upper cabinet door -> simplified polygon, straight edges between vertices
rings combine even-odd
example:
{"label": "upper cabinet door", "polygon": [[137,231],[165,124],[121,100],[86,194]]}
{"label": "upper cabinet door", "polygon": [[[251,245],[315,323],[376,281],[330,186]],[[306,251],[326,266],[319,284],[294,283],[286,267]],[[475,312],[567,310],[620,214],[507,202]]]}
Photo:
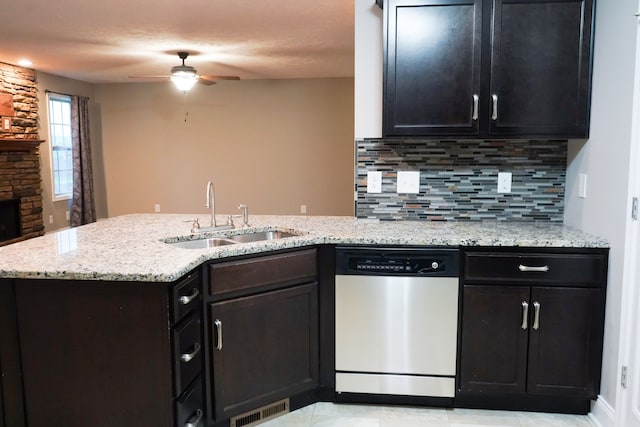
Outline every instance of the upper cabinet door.
{"label": "upper cabinet door", "polygon": [[475,135],[479,132],[478,117],[479,112],[482,24],[482,11],[481,0],[390,0],[385,4],[384,35],[385,43],[383,135],[388,136],[429,135]]}
{"label": "upper cabinet door", "polygon": [[593,4],[591,0],[494,0],[491,46],[491,83],[490,87],[491,115],[489,134],[493,135],[510,136],[584,138],[588,137],[591,76],[591,48]]}

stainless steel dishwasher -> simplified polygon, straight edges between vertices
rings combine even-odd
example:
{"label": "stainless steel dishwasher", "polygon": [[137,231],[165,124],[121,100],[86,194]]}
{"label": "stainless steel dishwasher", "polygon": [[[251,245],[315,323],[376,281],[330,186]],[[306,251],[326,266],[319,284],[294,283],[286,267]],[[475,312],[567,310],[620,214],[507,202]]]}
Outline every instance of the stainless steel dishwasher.
{"label": "stainless steel dishwasher", "polygon": [[458,306],[458,271],[459,257],[457,249],[411,249],[352,247],[338,247],[336,252],[335,309],[336,393],[347,393],[454,398],[455,389]]}

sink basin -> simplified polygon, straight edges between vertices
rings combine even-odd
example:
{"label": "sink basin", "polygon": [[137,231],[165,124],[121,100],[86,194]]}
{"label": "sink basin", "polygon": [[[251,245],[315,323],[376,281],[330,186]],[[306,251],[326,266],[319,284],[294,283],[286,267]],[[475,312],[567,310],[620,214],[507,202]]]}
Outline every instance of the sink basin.
{"label": "sink basin", "polygon": [[164,242],[170,245],[175,247],[187,249],[199,249],[210,248],[228,245],[232,245],[238,243],[227,239],[217,238],[206,238],[204,239],[200,239],[183,241],[171,242]]}
{"label": "sink basin", "polygon": [[297,235],[292,233],[281,231],[264,231],[260,232],[254,232],[229,236],[228,239],[232,240],[239,243],[243,243],[278,239],[297,236]]}
{"label": "sink basin", "polygon": [[276,230],[274,231],[267,231],[251,232],[242,234],[228,235],[221,237],[215,237],[196,239],[181,241],[165,241],[166,244],[176,247],[186,249],[203,249],[236,244],[241,243],[247,243],[278,239],[297,236],[297,234]]}

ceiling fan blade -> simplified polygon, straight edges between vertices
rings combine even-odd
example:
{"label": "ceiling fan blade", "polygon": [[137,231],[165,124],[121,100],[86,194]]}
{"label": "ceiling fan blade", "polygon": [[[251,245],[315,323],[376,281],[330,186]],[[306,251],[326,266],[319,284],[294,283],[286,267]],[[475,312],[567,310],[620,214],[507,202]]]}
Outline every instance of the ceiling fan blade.
{"label": "ceiling fan blade", "polygon": [[171,77],[167,75],[149,75],[147,76],[128,76],[129,78],[150,79],[168,79]]}
{"label": "ceiling fan blade", "polygon": [[216,84],[216,83],[217,82],[208,80],[200,78],[199,78],[197,82],[200,84],[208,86]]}
{"label": "ceiling fan blade", "polygon": [[237,76],[231,76],[211,75],[199,75],[200,79],[209,81],[226,80],[239,80],[241,79]]}

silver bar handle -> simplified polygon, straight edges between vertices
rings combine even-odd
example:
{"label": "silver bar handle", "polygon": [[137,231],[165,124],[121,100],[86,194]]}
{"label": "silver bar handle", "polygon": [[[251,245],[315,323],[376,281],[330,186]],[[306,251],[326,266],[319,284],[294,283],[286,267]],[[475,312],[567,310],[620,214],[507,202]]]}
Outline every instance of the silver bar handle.
{"label": "silver bar handle", "polygon": [[533,303],[534,307],[534,323],[532,328],[537,331],[539,328],[540,306],[541,307],[540,303],[536,301],[536,302]]}
{"label": "silver bar handle", "polygon": [[199,294],[199,290],[195,287],[190,295],[180,296],[179,300],[181,304],[186,305],[188,304],[196,298]]}
{"label": "silver bar handle", "polygon": [[521,306],[522,304],[522,320],[521,329],[526,330],[528,326],[528,309],[529,305],[526,301],[522,301]]}
{"label": "silver bar handle", "polygon": [[492,98],[492,117],[491,117],[494,121],[498,119],[498,95],[494,94],[493,94],[491,98]]}
{"label": "silver bar handle", "polygon": [[478,114],[479,96],[476,94],[474,94],[473,97],[473,106],[472,119],[473,121],[477,121],[478,119]]}
{"label": "silver bar handle", "polygon": [[185,353],[180,356],[181,361],[186,363],[191,361],[200,351],[201,347],[199,343],[195,343],[193,347],[193,351],[190,353]]}
{"label": "silver bar handle", "polygon": [[220,351],[223,347],[222,334],[222,321],[218,319],[214,320],[214,324],[216,328],[217,338],[216,345],[216,349]]}
{"label": "silver bar handle", "polygon": [[187,422],[184,426],[185,427],[198,427],[203,417],[203,412],[201,409],[197,409],[195,413]]}
{"label": "silver bar handle", "polygon": [[519,271],[524,272],[547,272],[549,271],[549,267],[548,265],[540,266],[529,266],[520,264],[518,268],[519,268]]}

